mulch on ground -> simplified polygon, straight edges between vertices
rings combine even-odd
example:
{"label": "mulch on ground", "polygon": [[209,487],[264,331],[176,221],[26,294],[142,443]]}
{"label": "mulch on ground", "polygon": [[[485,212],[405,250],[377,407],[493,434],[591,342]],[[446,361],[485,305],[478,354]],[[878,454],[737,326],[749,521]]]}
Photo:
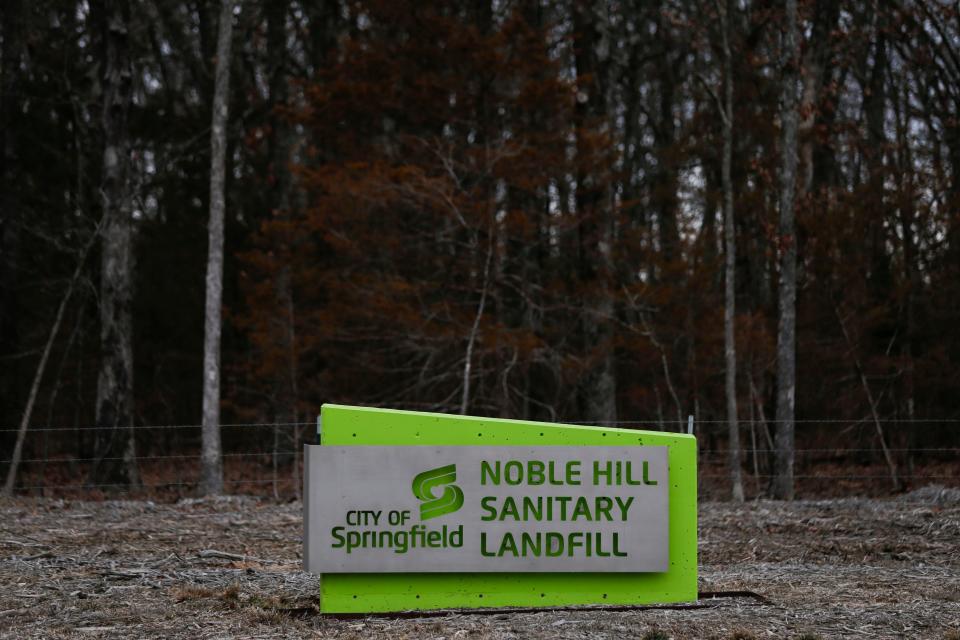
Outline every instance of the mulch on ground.
{"label": "mulch on ground", "polygon": [[77,501],[21,499],[0,501],[0,637],[7,638],[445,638],[705,638],[960,638],[960,490],[929,487],[892,499],[845,499],[780,503],[761,501],[741,505],[710,501],[700,505],[700,590],[726,595],[685,608],[622,610],[598,609],[344,619],[317,614],[318,578],[301,572],[301,504],[240,497],[161,504],[139,501]]}

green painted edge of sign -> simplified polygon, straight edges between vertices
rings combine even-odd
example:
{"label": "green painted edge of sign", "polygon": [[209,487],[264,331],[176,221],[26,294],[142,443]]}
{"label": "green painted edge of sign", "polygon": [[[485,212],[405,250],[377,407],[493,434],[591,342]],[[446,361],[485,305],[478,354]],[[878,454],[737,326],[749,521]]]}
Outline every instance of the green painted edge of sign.
{"label": "green painted edge of sign", "polygon": [[697,600],[697,446],[692,435],[659,432],[509,420],[324,404],[321,411],[322,444],[334,446],[356,445],[519,446],[555,445],[582,446],[600,445],[615,446],[639,445],[668,446],[670,536],[670,570],[664,573],[463,573],[323,574],[320,581],[320,611],[326,613],[366,613],[457,608],[542,607],[607,604],[622,605],[684,602]]}

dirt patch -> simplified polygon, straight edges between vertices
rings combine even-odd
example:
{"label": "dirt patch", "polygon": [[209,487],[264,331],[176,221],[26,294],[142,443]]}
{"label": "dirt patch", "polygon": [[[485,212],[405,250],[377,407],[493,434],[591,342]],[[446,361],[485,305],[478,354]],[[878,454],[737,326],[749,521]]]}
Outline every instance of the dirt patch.
{"label": "dirt patch", "polygon": [[701,606],[680,609],[592,610],[447,615],[436,617],[338,619],[317,615],[317,578],[300,572],[301,504],[239,498],[159,504],[132,501],[76,502],[24,499],[0,502],[0,635],[5,638],[229,638],[585,638],[805,638],[854,637],[877,638],[960,638],[960,503],[954,491],[928,488],[891,500],[853,499],[783,503],[761,502],[740,505],[712,502],[700,505],[701,592],[756,592],[767,601],[741,594],[696,603]]}

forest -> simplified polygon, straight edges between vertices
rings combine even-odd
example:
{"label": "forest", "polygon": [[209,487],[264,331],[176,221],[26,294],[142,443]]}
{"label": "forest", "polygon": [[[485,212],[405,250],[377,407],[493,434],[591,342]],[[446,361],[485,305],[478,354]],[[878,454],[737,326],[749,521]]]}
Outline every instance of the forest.
{"label": "forest", "polygon": [[252,461],[296,482],[298,447],[311,436],[321,403],[329,402],[545,421],[684,431],[693,415],[705,458],[729,498],[758,494],[791,500],[800,479],[820,474],[815,461],[873,470],[873,483],[893,492],[956,474],[960,406],[960,7],[942,0],[419,0],[3,0],[0,12],[0,467],[7,493],[63,486],[132,488],[177,482],[186,492],[219,493],[243,472],[233,454],[263,453]]}

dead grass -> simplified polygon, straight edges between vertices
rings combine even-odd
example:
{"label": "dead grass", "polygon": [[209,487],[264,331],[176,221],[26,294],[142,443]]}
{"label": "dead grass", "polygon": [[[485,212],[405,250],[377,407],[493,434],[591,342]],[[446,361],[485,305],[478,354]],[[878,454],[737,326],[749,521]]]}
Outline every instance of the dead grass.
{"label": "dead grass", "polygon": [[768,599],[730,598],[701,602],[709,609],[608,611],[595,610],[472,615],[456,613],[443,617],[341,619],[317,615],[317,578],[300,572],[301,506],[241,498],[161,504],[129,501],[83,502],[20,499],[0,503],[0,638],[93,638],[116,637],[173,638],[441,638],[451,639],[566,638],[579,640],[630,637],[654,640],[693,638],[739,639],[918,638],[960,639],[960,495],[931,488],[892,500],[845,499],[792,503],[704,503],[700,510],[701,591],[754,591]]}
{"label": "dead grass", "polygon": [[214,597],[217,592],[212,589],[189,585],[176,587],[170,590],[173,598],[176,603],[180,603],[186,601]]}

